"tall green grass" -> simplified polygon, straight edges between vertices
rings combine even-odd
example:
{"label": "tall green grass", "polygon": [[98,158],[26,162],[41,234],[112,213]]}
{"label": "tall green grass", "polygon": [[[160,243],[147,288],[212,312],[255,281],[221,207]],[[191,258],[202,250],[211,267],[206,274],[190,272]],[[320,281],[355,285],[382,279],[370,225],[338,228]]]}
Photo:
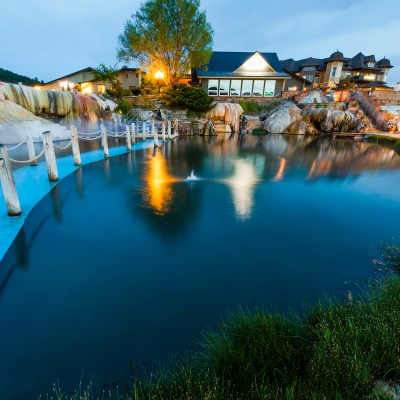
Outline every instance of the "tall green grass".
{"label": "tall green grass", "polygon": [[384,146],[389,147],[393,149],[400,155],[400,138],[392,137],[390,136],[372,135],[367,138],[367,141],[373,143],[377,143]]}
{"label": "tall green grass", "polygon": [[[359,296],[344,301],[335,299],[321,301],[311,307],[306,307],[302,313],[286,315],[266,312],[262,309],[252,310],[240,309],[229,314],[226,320],[222,321],[218,330],[208,330],[203,333],[199,352],[182,360],[175,360],[168,368],[164,368],[150,378],[138,383],[127,396],[94,397],[88,392],[85,399],[167,399],[250,400],[254,399],[311,400],[393,399],[387,389],[391,383],[400,381],[400,277],[393,271],[376,280]],[[383,259],[379,264],[392,271],[400,269],[400,246],[387,245]],[[76,399],[64,395],[59,391],[57,400]]]}

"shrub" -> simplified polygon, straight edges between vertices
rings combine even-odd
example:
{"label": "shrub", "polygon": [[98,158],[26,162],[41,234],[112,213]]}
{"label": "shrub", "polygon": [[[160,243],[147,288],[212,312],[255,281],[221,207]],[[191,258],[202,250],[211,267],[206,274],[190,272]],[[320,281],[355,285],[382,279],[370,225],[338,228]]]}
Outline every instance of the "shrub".
{"label": "shrub", "polygon": [[182,107],[187,109],[191,111],[201,112],[205,112],[209,110],[213,101],[213,99],[205,92],[202,89],[191,86],[185,85],[178,85],[172,89],[165,92],[163,98],[167,105],[173,107]]}
{"label": "shrub", "polygon": [[243,109],[244,113],[247,114],[257,114],[261,113],[264,109],[265,108],[255,101],[251,100],[240,100],[239,103]]}
{"label": "shrub", "polygon": [[252,132],[253,135],[256,136],[262,136],[267,134],[267,133],[264,129],[260,128],[255,128]]}
{"label": "shrub", "polygon": [[116,112],[118,112],[124,115],[128,113],[133,107],[132,103],[129,103],[131,102],[125,100],[121,100],[122,101],[119,101],[117,109],[116,107]]}

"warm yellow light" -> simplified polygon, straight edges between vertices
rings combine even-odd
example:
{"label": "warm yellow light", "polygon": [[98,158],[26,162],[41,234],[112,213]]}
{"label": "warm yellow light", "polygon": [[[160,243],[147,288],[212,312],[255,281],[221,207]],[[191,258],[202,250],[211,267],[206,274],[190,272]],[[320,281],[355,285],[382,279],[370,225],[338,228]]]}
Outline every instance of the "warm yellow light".
{"label": "warm yellow light", "polygon": [[41,90],[41,86],[37,85],[33,87],[35,88],[33,89]]}
{"label": "warm yellow light", "polygon": [[168,169],[166,160],[161,153],[157,152],[154,157],[149,158],[148,168],[146,172],[145,179],[147,184],[144,193],[144,197],[149,206],[153,209],[156,214],[163,215],[169,211],[172,201],[173,193],[172,184],[180,180],[170,175]]}
{"label": "warm yellow light", "polygon": [[92,84],[89,82],[82,82],[81,85],[81,89],[82,93],[91,93],[92,91]]}
{"label": "warm yellow light", "polygon": [[161,80],[163,80],[165,76],[163,72],[159,71],[158,70],[155,74],[155,78]]}

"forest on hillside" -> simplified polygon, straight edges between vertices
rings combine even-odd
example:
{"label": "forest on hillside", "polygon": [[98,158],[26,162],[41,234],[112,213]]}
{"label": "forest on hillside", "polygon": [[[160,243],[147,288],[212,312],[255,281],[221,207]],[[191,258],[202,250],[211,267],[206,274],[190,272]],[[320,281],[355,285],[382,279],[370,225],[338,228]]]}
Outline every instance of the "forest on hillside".
{"label": "forest on hillside", "polygon": [[25,85],[30,86],[39,85],[37,84],[42,84],[45,82],[39,80],[37,77],[33,78],[33,79],[26,76],[21,75],[14,73],[11,71],[0,68],[0,81],[8,83],[12,83],[17,84],[20,82]]}

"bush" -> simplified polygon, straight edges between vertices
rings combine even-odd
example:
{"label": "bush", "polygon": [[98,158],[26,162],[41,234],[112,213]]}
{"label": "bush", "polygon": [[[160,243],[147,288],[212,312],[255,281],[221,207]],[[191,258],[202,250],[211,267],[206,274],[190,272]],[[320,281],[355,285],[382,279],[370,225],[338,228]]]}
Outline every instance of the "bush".
{"label": "bush", "polygon": [[133,107],[133,104],[128,101],[122,100],[118,102],[118,107],[116,108],[116,112],[118,112],[124,115],[128,113]]}
{"label": "bush", "polygon": [[263,136],[267,134],[267,133],[264,129],[260,128],[255,128],[252,132],[253,135],[256,136]]}
{"label": "bush", "polygon": [[174,88],[165,92],[163,98],[167,106],[176,107],[182,107],[187,109],[191,111],[202,112],[208,111],[211,107],[213,100],[208,94],[201,89],[186,85],[179,85]]}
{"label": "bush", "polygon": [[262,112],[264,108],[263,106],[262,106],[258,103],[252,100],[240,100],[239,103],[243,109],[244,113],[247,114],[258,114]]}

